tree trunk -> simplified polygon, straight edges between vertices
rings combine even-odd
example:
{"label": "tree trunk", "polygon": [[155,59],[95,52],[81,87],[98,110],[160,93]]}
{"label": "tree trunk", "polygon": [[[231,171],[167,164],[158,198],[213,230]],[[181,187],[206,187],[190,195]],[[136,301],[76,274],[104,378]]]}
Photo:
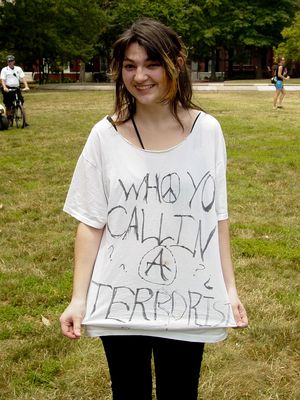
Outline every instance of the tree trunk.
{"label": "tree trunk", "polygon": [[232,79],[233,73],[233,49],[228,49],[228,67],[226,79]]}
{"label": "tree trunk", "polygon": [[216,49],[213,49],[211,53],[211,71],[210,80],[212,81],[216,81]]}
{"label": "tree trunk", "polygon": [[255,74],[256,79],[261,79],[263,77],[262,74],[262,64],[263,50],[261,49],[257,49],[257,62]]}
{"label": "tree trunk", "polygon": [[43,59],[44,58],[40,57],[38,63],[38,71],[37,71],[39,75],[39,84],[41,84],[45,83],[45,77],[44,64]]}
{"label": "tree trunk", "polygon": [[81,82],[85,82],[85,64],[81,59],[80,62],[80,70],[79,81]]}

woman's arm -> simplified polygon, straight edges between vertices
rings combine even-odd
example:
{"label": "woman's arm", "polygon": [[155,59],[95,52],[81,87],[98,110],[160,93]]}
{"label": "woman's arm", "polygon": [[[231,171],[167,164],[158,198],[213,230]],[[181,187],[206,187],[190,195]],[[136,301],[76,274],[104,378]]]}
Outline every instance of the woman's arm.
{"label": "woman's arm", "polygon": [[283,68],[284,67],[280,66],[278,68],[278,74],[277,74],[280,79],[284,79],[284,76],[282,74]]}
{"label": "woman's arm", "polygon": [[289,76],[284,76],[283,73],[283,66],[279,66],[278,71],[278,77],[282,79],[282,80],[287,79],[289,79]]}
{"label": "woman's arm", "polygon": [[219,242],[221,262],[223,275],[229,298],[232,308],[237,327],[246,327],[248,324],[248,320],[246,311],[238,296],[236,287],[233,267],[230,246],[230,240],[229,227],[228,220],[222,220],[218,222],[219,236]]}
{"label": "woman's arm", "polygon": [[79,223],[76,236],[75,245],[75,260],[73,284],[73,291],[72,298],[70,303],[61,316],[60,319],[62,333],[70,339],[76,339],[80,337],[81,323],[84,317],[86,308],[86,299],[95,260],[97,255],[103,232],[103,229],[97,229],[81,223]]}

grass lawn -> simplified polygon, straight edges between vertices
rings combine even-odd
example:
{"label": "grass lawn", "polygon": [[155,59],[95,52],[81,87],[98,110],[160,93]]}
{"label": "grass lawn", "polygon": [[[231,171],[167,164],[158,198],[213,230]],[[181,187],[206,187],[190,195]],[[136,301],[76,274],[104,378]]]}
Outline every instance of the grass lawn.
{"label": "grass lawn", "polygon": [[[11,129],[0,133],[0,398],[7,400],[110,400],[109,376],[101,344],[97,339],[82,339],[76,342],[69,341],[60,335],[58,318],[70,298],[72,277],[73,242],[76,222],[61,211],[74,166],[89,132],[94,123],[111,111],[113,99],[112,92],[72,92],[35,90],[25,94],[27,111],[30,128],[23,130]],[[227,341],[214,345],[207,345],[199,390],[201,400],[295,400],[300,399],[299,374],[299,336],[300,186],[300,133],[299,92],[288,92],[283,110],[272,110],[272,94],[259,92],[200,93],[194,98],[205,110],[218,118],[223,127],[228,149],[228,184],[233,254],[239,291],[250,317],[250,327],[245,330],[232,330]]]}

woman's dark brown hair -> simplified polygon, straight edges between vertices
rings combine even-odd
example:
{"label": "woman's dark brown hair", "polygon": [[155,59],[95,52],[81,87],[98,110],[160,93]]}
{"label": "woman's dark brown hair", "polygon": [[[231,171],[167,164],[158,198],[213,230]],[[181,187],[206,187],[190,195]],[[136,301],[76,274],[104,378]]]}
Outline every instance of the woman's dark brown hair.
{"label": "woman's dark brown hair", "polygon": [[[165,70],[166,75],[168,82],[168,91],[162,102],[170,103],[172,112],[181,125],[178,115],[177,109],[179,104],[185,109],[194,108],[201,109],[192,102],[192,87],[189,73],[186,64],[187,53],[184,45],[180,38],[174,30],[155,20],[149,19],[143,19],[136,22],[116,40],[113,46],[113,53],[111,65],[111,75],[116,84],[115,112],[117,116],[117,122],[126,121],[132,117],[136,111],[135,99],[128,91],[123,83],[122,74],[122,68],[126,50],[130,44],[137,43],[145,49],[149,58],[153,61],[159,61]],[[179,66],[178,58],[180,58],[184,61]]]}

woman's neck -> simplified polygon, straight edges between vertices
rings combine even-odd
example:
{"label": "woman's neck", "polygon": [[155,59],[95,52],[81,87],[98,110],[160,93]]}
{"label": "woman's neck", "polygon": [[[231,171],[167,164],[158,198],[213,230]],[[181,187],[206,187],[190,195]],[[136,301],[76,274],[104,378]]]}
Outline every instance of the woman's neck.
{"label": "woman's neck", "polygon": [[[173,114],[170,105],[163,104],[153,105],[143,105],[137,104],[136,111],[134,118],[135,125],[138,131],[144,146],[148,150],[163,150],[171,148],[183,141],[189,134],[199,111],[190,109],[190,110],[183,109],[179,104],[178,109],[178,116],[181,123],[180,123]],[[122,135],[130,142],[140,147],[140,144],[132,121],[128,120],[124,123],[118,125],[118,132]]]}
{"label": "woman's neck", "polygon": [[137,104],[136,106],[136,110],[135,117],[144,121],[144,122],[151,123],[156,123],[160,121],[165,121],[165,120],[170,118],[170,119],[174,118],[174,116],[171,110],[171,108],[170,104],[157,104],[147,105]]}

